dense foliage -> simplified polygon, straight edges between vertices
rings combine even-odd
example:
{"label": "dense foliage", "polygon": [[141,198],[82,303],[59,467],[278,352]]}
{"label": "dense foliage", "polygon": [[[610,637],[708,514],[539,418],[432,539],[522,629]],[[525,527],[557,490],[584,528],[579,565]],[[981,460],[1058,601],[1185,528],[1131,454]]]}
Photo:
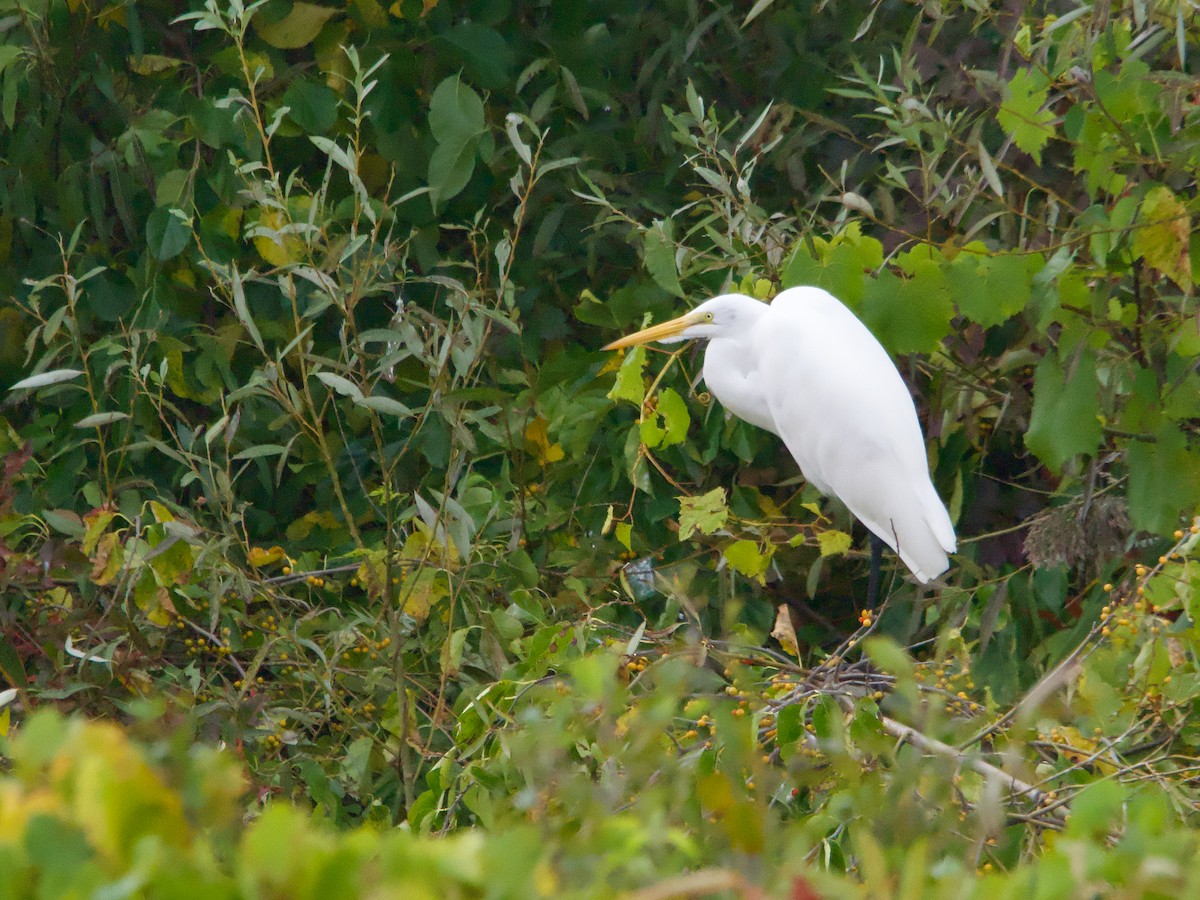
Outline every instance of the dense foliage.
{"label": "dense foliage", "polygon": [[[119,882],[150,896],[328,896],[327,885],[448,895],[767,893],[984,896],[1195,893],[1200,617],[1200,316],[1194,295],[1200,249],[1192,231],[1200,159],[1199,24],[1185,2],[1086,5],[713,3],[309,2],[108,3],[8,0],[0,51],[0,354],[7,397],[0,426],[0,662],[7,775],[0,783],[0,872],[47,897]],[[917,396],[933,473],[962,539],[946,582],[924,592],[894,573],[882,615],[862,614],[865,538],[843,509],[806,486],[776,438],[727,417],[698,384],[698,349],[600,354],[606,340],[727,288],[766,298],[799,283],[824,285],[854,309],[893,354]],[[285,845],[313,847],[311,867],[268,876],[265,861]],[[72,867],[53,866],[54,846],[71,847]]]}

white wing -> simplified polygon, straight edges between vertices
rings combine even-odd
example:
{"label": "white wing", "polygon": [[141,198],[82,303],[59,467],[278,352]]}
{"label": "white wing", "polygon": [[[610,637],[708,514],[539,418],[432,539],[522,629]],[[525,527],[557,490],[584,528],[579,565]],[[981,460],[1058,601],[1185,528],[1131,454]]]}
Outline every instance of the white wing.
{"label": "white wing", "polygon": [[765,397],[774,428],[797,461],[805,477],[823,493],[836,495],[865,526],[891,546],[922,584],[946,570],[956,545],[952,523],[930,480],[924,442],[910,393],[887,353],[870,332],[841,302],[820,288],[791,288],[778,296],[756,326],[751,342],[755,349],[758,371],[752,380]]}

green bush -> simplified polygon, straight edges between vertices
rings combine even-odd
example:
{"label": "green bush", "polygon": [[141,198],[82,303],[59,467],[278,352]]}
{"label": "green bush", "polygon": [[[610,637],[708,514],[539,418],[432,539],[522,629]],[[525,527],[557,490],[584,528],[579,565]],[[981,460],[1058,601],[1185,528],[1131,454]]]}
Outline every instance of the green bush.
{"label": "green bush", "polygon": [[[293,896],[337,884],[518,896],[648,890],[904,895],[1105,892],[1185,895],[1195,849],[1196,519],[1200,501],[1200,333],[1196,325],[1197,23],[1169,4],[1056,7],[730,3],[293,2],[176,4],[16,0],[0,41],[0,289],[0,356],[7,395],[0,431],[0,658],[14,810],[49,803],[50,819],[15,811],[5,831],[14,884],[55,885],[48,847],[75,848],[67,892],[128,885]],[[726,417],[695,384],[700,358],[691,349],[600,355],[605,340],[722,289],[766,298],[796,283],[827,286],[876,331],[915,390],[935,479],[964,538],[946,584],[927,594],[893,576],[882,616],[858,616],[865,571],[853,522],[806,485],[773,437]],[[145,757],[110,727],[25,717],[38,704],[187,737],[146,739]],[[311,847],[312,868],[272,875],[261,859],[292,843]],[[251,794],[235,797],[236,778],[192,743],[238,753]],[[405,866],[434,859],[432,881]]]}

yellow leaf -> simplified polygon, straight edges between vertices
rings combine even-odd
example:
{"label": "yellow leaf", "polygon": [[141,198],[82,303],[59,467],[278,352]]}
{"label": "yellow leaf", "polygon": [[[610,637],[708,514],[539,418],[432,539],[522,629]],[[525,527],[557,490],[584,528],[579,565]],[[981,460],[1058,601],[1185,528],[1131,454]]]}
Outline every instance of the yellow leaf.
{"label": "yellow leaf", "polygon": [[154,515],[156,522],[161,523],[171,521],[175,521],[176,518],[167,507],[157,500],[151,500],[149,504],[151,510]]}
{"label": "yellow leaf", "polygon": [[844,554],[851,546],[852,542],[849,534],[836,530],[821,531],[817,536],[821,555],[823,557]]}
{"label": "yellow leaf", "polygon": [[87,514],[83,518],[86,529],[85,535],[82,545],[82,552],[89,557],[95,550],[102,537],[117,514],[109,510],[101,509]]}
{"label": "yellow leaf", "polygon": [[726,813],[733,807],[735,800],[732,787],[727,776],[720,772],[714,771],[699,778],[696,783],[696,794],[703,809],[711,814],[720,816]]}
{"label": "yellow leaf", "polygon": [[172,790],[115,724],[89,723],[73,726],[49,767],[52,785],[62,797],[68,797],[77,824],[87,835],[88,842],[107,866],[121,871],[130,863],[138,837],[147,831],[146,821],[153,822],[154,839],[167,847],[185,847],[191,841],[191,833],[179,794]]}
{"label": "yellow leaf", "polygon": [[628,523],[617,523],[615,532],[618,540],[628,551],[632,552],[631,543],[632,526]]}
{"label": "yellow leaf", "polygon": [[409,535],[401,552],[402,559],[409,564],[419,564],[427,561],[446,569],[455,569],[460,558],[451,538],[439,529],[439,533],[434,536],[423,522],[416,522],[414,531]]}
{"label": "yellow leaf", "polygon": [[248,559],[250,565],[259,568],[274,564],[286,558],[286,553],[280,546],[274,546],[269,549],[258,547],[252,547],[249,552]]}
{"label": "yellow leaf", "polygon": [[285,532],[289,540],[297,541],[307,538],[315,528],[322,528],[328,531],[334,531],[339,529],[342,521],[330,511],[314,511],[307,513],[302,517],[292,522],[287,528]]}
{"label": "yellow leaf", "polygon": [[783,515],[781,508],[776,504],[774,500],[759,491],[755,490],[755,500],[760,510],[769,518],[777,518]]}
{"label": "yellow leaf", "polygon": [[402,605],[401,611],[420,623],[426,620],[433,604],[449,595],[449,590],[445,573],[437,569],[424,567],[406,577],[400,589],[399,598]]}
{"label": "yellow leaf", "polygon": [[266,43],[279,49],[297,49],[307,46],[315,39],[328,20],[342,11],[305,2],[296,2],[289,13],[278,21],[270,22],[260,15],[253,18],[254,28]]}
{"label": "yellow leaf", "polygon": [[182,64],[182,60],[155,54],[143,54],[140,58],[130,60],[129,65],[130,69],[139,75],[149,75],[175,69]]}
{"label": "yellow leaf", "polygon": [[766,547],[765,552],[754,541],[746,540],[737,540],[722,551],[725,559],[734,570],[747,577],[755,580],[760,584],[765,584],[765,578],[774,550],[773,546]]}
{"label": "yellow leaf", "polygon": [[602,375],[611,372],[618,371],[621,367],[624,357],[623,353],[620,352],[607,354],[605,362],[597,375]]}
{"label": "yellow leaf", "polygon": [[217,220],[219,228],[222,231],[230,238],[237,238],[240,232],[241,222],[243,211],[240,209],[226,207]]}
{"label": "yellow leaf", "polygon": [[369,27],[382,27],[388,25],[387,14],[382,5],[376,0],[354,0],[354,4],[358,11],[363,23]]}
{"label": "yellow leaf", "polygon": [[304,242],[294,234],[282,234],[277,232],[288,224],[287,219],[280,210],[266,210],[261,213],[257,224],[259,228],[266,229],[275,233],[271,234],[258,234],[253,237],[254,248],[264,260],[274,266],[282,266],[303,260]]}
{"label": "yellow leaf", "polygon": [[548,437],[548,422],[542,417],[538,415],[526,428],[524,436],[527,448],[542,465],[560,461],[566,456],[561,444],[556,443],[551,444]]}
{"label": "yellow leaf", "polygon": [[191,268],[185,264],[177,266],[172,272],[171,275],[172,280],[179,284],[189,288],[195,288],[197,283],[195,276]]}

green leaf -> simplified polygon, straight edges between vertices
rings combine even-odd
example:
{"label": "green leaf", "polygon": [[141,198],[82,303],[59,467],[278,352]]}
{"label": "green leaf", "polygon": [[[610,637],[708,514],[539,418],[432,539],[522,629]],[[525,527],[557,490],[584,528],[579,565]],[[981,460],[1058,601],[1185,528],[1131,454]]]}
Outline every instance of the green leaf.
{"label": "green leaf", "polygon": [[781,283],[784,288],[806,285],[823,287],[856,312],[861,308],[864,295],[872,281],[870,273],[877,271],[883,264],[883,246],[876,238],[862,235],[860,225],[855,221],[828,241],[813,240],[812,249],[803,241],[798,243],[781,276]]}
{"label": "green leaf", "polygon": [[840,741],[844,732],[844,723],[842,711],[836,700],[828,694],[822,694],[813,707],[811,717],[814,733],[818,738],[828,741]]}
{"label": "green leaf", "polygon": [[668,446],[682,442],[686,438],[690,422],[690,416],[685,402],[681,396],[671,388],[664,388],[657,394],[655,410],[643,420],[640,427],[643,443],[652,448]]}
{"label": "green leaf", "polygon": [[0,672],[12,687],[23,690],[27,687],[26,675],[21,658],[9,640],[0,634]]}
{"label": "green leaf", "polygon": [[1125,788],[1115,781],[1103,780],[1086,786],[1072,802],[1067,834],[1072,836],[1087,835],[1102,841],[1108,838],[1111,831],[1122,824],[1122,812],[1128,794]]}
{"label": "green leaf", "polygon": [[1035,69],[1019,69],[1003,91],[1003,101],[997,117],[1000,125],[1013,139],[1018,148],[1030,155],[1037,164],[1041,164],[1041,151],[1054,133],[1053,123],[1055,116],[1048,110],[1043,108],[1048,98],[1047,78]]}
{"label": "green leaf", "polygon": [[465,64],[477,83],[483,88],[492,89],[504,87],[511,79],[511,71],[516,57],[501,34],[486,25],[470,22],[457,25],[437,37],[451,46],[460,53]]}
{"label": "green leaf", "polygon": [[646,354],[644,346],[638,346],[633,348],[627,353],[618,370],[616,380],[614,385],[607,395],[612,400],[626,400],[641,408],[645,398],[645,386],[643,378],[643,372],[646,362]]}
{"label": "green leaf", "polygon": [[477,146],[477,140],[472,139],[456,147],[440,147],[430,160],[428,178],[432,206],[439,210],[444,203],[460,193],[466,186],[474,171]]}
{"label": "green leaf", "polygon": [[404,418],[412,416],[412,409],[397,400],[385,396],[373,395],[354,399],[356,404],[379,413]]}
{"label": "green leaf", "polygon": [[1026,447],[1054,471],[1061,471],[1062,465],[1077,454],[1093,454],[1099,445],[1102,435],[1095,355],[1089,351],[1080,356],[1068,381],[1064,373],[1065,364],[1054,355],[1048,355],[1038,365],[1034,379],[1033,406],[1025,439]]}
{"label": "green leaf", "polygon": [[656,414],[662,417],[666,433],[661,446],[667,446],[681,442],[686,438],[690,422],[690,415],[685,401],[677,392],[670,388],[664,388],[659,392]]}
{"label": "green leaf", "polygon": [[863,649],[873,664],[881,670],[888,673],[901,678],[911,678],[914,673],[912,659],[902,647],[891,638],[880,636],[873,636],[864,641]]}
{"label": "green leaf", "polygon": [[981,255],[963,251],[945,271],[948,288],[961,313],[985,328],[997,325],[1023,310],[1031,298],[1033,277],[1045,264],[1040,254],[1024,254]]}
{"label": "green leaf", "polygon": [[235,265],[231,273],[230,279],[232,298],[236,315],[259,350],[265,353],[265,346],[260,332],[250,312],[247,302],[242,278]]}
{"label": "green leaf", "polygon": [[1128,447],[1129,486],[1128,497],[1130,515],[1134,528],[1164,535],[1169,534],[1177,527],[1181,513],[1193,514],[1200,505],[1200,453],[1188,449],[1186,437],[1175,424],[1167,421],[1161,424],[1155,436],[1155,442],[1130,441]]}
{"label": "green leaf", "polygon": [[307,80],[295,80],[283,94],[283,103],[289,107],[289,117],[308,134],[323,134],[336,123],[338,96],[324,84]]}
{"label": "green leaf", "polygon": [[683,541],[688,539],[697,531],[706,534],[711,534],[725,526],[728,518],[729,511],[724,488],[717,488],[697,497],[677,497],[680,505],[679,530],[679,539]]}
{"label": "green leaf", "polygon": [[455,75],[443,80],[434,91],[430,98],[429,111],[429,126],[434,138],[439,144],[451,146],[460,145],[484,132],[486,128],[484,105],[478,94]]}
{"label": "green leaf", "polygon": [[1192,284],[1192,267],[1189,249],[1191,233],[1191,221],[1186,207],[1167,186],[1160,186],[1149,191],[1141,204],[1138,227],[1133,236],[1132,249],[1134,255],[1168,277],[1184,292],[1190,291]]}
{"label": "green leaf", "polygon": [[795,755],[797,744],[804,736],[805,732],[801,716],[803,704],[797,702],[784,705],[779,711],[776,718],[777,735],[776,740],[782,758],[785,762]]}
{"label": "green leaf", "polygon": [[361,389],[350,380],[331,372],[325,371],[320,371],[315,373],[317,379],[339,394],[360,401],[364,399]]}
{"label": "green leaf", "polygon": [[17,44],[5,44],[0,47],[0,73],[4,72],[13,62],[19,58],[26,52],[24,48]]}
{"label": "green leaf", "polygon": [[191,231],[185,219],[178,210],[167,207],[159,207],[152,212],[146,221],[146,241],[151,252],[158,261],[166,261],[179,255],[187,246],[191,239]]}
{"label": "green leaf", "polygon": [[643,252],[646,269],[659,286],[674,296],[682,298],[684,294],[678,275],[676,264],[676,246],[671,236],[673,230],[670,220],[655,220],[652,226],[646,229],[643,235]]}
{"label": "green leaf", "polygon": [[428,180],[431,191],[431,202],[435,210],[462,191],[473,173],[480,138],[487,130],[483,103],[479,96],[455,75],[445,79],[438,85],[430,99],[429,123],[431,132],[439,145],[429,162]]}
{"label": "green leaf", "polygon": [[954,308],[945,279],[936,265],[921,265],[912,277],[901,278],[886,270],[867,282],[862,307],[862,319],[886,348],[893,354],[930,353],[938,349],[941,340],[949,334]]}

